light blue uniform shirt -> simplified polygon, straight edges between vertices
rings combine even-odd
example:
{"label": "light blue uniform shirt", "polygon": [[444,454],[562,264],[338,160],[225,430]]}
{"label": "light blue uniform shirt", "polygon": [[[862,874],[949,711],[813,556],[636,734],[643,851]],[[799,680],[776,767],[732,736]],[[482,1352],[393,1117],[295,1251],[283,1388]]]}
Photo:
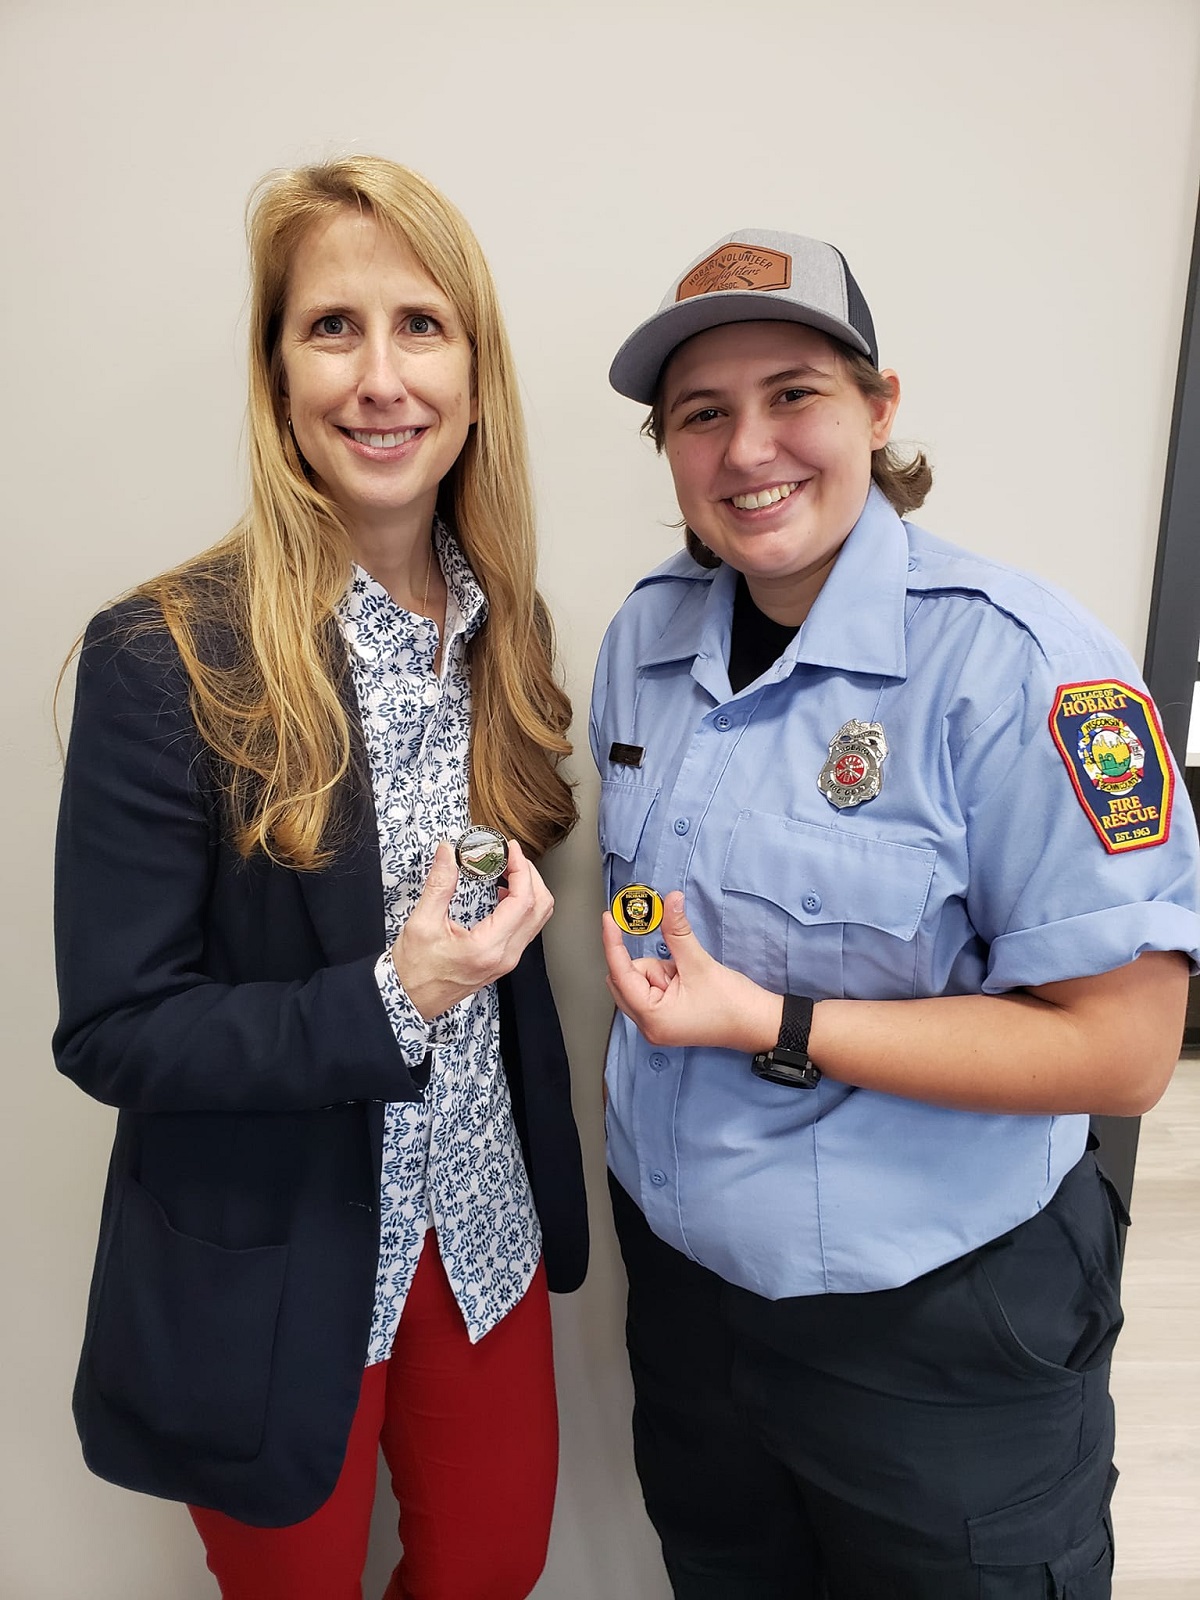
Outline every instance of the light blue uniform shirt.
{"label": "light blue uniform shirt", "polygon": [[[1199,951],[1200,894],[1195,823],[1180,784],[1164,843],[1108,854],[1049,728],[1058,686],[1113,678],[1144,688],[1125,649],[1067,597],[1037,580],[962,551],[899,518],[875,488],[804,624],[779,661],[736,696],[727,676],[735,571],[701,569],[682,551],[640,582],[608,630],[597,668],[590,737],[602,780],[599,828],[609,896],[630,881],[685,891],[691,925],[712,955],[777,992],[874,1000],[986,993],[1106,972],[1149,950]],[[718,1048],[653,1048],[618,1014],[607,1057],[609,1164],[658,1237],[727,1279],[769,1297],[895,1287],[1003,1233],[1040,1210],[1085,1149],[1087,1117],[998,1115],[952,1110],[824,1080],[810,1092],[757,1080],[747,1056]],[[835,809],[816,786],[832,740],[850,719],[882,724],[888,745],[879,796],[853,808]],[[1122,1070],[1099,1037],[1094,1049],[1097,1080]],[[610,760],[613,742],[643,748],[637,768]],[[668,953],[654,934],[626,942],[634,953]]]}

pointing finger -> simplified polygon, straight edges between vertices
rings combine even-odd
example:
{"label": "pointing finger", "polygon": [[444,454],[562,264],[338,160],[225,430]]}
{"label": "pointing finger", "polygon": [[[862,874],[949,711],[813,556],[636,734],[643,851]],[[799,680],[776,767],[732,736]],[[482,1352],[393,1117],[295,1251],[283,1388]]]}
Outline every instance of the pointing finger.
{"label": "pointing finger", "polygon": [[602,913],[602,938],[606,960],[610,974],[623,976],[632,969],[633,963],[624,942],[622,934],[611,914],[607,910]]}

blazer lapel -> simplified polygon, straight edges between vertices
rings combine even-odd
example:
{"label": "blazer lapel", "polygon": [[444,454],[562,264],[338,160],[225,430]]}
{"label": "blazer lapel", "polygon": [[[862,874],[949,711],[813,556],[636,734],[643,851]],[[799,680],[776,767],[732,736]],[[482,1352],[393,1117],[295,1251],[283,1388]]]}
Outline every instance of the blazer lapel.
{"label": "blazer lapel", "polygon": [[373,954],[383,954],[386,944],[381,868],[372,807],[368,804],[361,807],[366,816],[360,826],[357,818],[331,864],[319,872],[305,872],[298,874],[305,900],[326,964],[337,966]]}

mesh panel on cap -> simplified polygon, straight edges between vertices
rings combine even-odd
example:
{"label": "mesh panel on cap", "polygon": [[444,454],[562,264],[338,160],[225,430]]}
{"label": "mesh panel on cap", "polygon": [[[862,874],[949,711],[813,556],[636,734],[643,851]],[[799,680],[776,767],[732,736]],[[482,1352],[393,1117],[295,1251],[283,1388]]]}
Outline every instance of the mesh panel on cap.
{"label": "mesh panel on cap", "polygon": [[843,255],[835,246],[831,246],[838,256],[845,274],[847,297],[847,319],[852,327],[864,338],[869,347],[873,364],[878,365],[878,353],[872,317],[864,297]]}

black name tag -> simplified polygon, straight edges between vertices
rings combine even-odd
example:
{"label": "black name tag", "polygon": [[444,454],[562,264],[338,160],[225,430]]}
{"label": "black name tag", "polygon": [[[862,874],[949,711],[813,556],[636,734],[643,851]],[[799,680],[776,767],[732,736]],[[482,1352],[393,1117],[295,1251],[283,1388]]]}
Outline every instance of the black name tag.
{"label": "black name tag", "polygon": [[634,768],[640,767],[644,753],[644,747],[617,742],[610,745],[609,759],[611,763]]}

